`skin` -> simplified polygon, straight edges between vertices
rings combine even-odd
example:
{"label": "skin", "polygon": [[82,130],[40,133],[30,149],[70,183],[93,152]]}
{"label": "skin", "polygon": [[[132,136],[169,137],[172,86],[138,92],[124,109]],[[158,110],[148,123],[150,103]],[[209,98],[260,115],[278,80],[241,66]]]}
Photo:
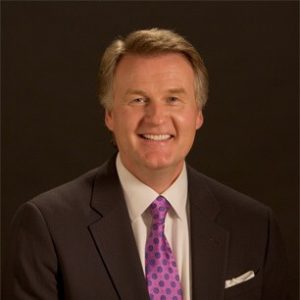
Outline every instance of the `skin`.
{"label": "skin", "polygon": [[194,82],[195,78],[193,70],[189,62],[183,55],[176,53],[163,54],[147,56],[132,54],[126,54],[119,63],[116,69],[113,85],[113,101],[111,110],[107,110],[105,116],[106,127],[113,132],[120,154],[121,159],[125,167],[140,180],[159,193],[164,192],[174,181],[180,173],[183,167],[185,158],[192,146],[196,132],[203,124],[203,115],[196,102],[195,97]]}

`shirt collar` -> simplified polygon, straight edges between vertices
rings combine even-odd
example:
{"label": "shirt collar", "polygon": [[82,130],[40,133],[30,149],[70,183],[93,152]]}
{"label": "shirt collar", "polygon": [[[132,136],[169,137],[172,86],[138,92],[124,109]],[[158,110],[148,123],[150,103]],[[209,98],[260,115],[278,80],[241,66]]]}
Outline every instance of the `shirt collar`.
{"label": "shirt collar", "polygon": [[[117,171],[121,184],[124,194],[125,199],[128,209],[130,218],[132,222],[143,214],[144,212],[149,206],[159,195],[158,193],[148,186],[143,183],[131,173],[125,167],[122,162],[119,153],[116,160],[116,165]],[[187,175],[186,166],[184,162],[184,167],[179,175],[172,185],[162,194],[169,202],[179,218],[184,219],[186,215],[187,189]]]}

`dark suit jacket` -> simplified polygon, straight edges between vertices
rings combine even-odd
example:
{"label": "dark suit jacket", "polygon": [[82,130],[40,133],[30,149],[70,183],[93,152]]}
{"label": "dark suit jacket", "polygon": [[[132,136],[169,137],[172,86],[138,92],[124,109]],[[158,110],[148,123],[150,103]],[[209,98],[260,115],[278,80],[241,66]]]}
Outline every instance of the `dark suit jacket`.
{"label": "dark suit jacket", "polygon": [[[10,295],[8,299],[51,299],[94,300],[98,299],[147,300],[148,296],[144,276],[121,187],[115,167],[115,162],[113,158],[98,169],[93,170],[75,180],[43,194],[24,204],[18,212],[13,223],[11,258]],[[284,256],[280,237],[270,209],[259,203],[203,175],[188,167],[188,189],[190,205],[190,223],[192,270],[192,291],[193,299],[206,300],[236,299],[243,300],[253,300],[260,299],[269,300],[286,299],[285,290],[286,273]],[[224,281],[240,275],[250,270],[255,271],[255,278],[231,288],[224,289]]]}

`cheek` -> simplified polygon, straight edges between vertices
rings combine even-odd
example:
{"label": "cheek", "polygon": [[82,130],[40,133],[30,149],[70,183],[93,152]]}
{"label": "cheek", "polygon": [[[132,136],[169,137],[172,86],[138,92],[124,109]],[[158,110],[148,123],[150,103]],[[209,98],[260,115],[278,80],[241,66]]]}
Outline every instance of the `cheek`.
{"label": "cheek", "polygon": [[114,114],[114,129],[120,133],[121,137],[127,135],[127,136],[131,134],[135,131],[138,125],[140,119],[139,114],[133,112],[127,109],[123,109],[118,111]]}
{"label": "cheek", "polygon": [[189,133],[194,134],[194,131],[200,128],[202,124],[202,120],[201,115],[200,115],[194,111],[193,110],[191,111],[187,111],[183,114],[178,114],[176,119],[178,127],[182,130],[187,134]]}

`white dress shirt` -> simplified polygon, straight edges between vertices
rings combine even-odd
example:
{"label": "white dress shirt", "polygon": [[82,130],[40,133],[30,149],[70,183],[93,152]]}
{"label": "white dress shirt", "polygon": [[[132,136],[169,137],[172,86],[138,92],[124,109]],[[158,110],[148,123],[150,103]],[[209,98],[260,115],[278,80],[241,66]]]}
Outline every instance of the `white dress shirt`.
{"label": "white dress shirt", "polygon": [[[165,234],[175,256],[183,290],[184,300],[191,300],[191,291],[190,252],[189,247],[190,243],[189,238],[187,189],[188,188],[186,166],[184,165],[183,170],[175,181],[162,195],[168,200],[171,205],[166,217],[165,224]],[[156,191],[143,183],[127,170],[122,163],[119,154],[116,161],[116,167],[123,191],[129,214],[131,220],[131,224],[136,242],[144,272],[145,272],[145,247],[146,241],[151,224],[151,216],[148,207],[159,195]]]}

